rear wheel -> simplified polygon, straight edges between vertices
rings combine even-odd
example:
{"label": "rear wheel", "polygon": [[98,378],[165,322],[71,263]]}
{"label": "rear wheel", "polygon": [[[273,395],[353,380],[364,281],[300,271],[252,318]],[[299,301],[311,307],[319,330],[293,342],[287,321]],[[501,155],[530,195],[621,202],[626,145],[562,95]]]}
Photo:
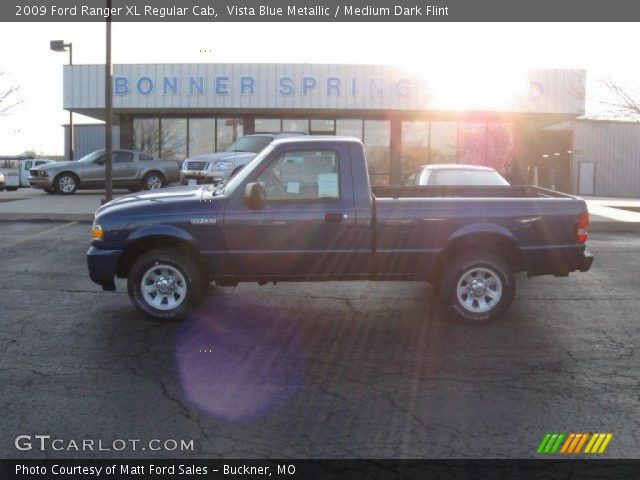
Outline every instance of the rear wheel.
{"label": "rear wheel", "polygon": [[75,194],[78,186],[78,181],[76,176],[72,174],[68,173],[64,173],[55,178],[54,184],[55,190],[59,193],[63,195],[68,195]]}
{"label": "rear wheel", "polygon": [[158,189],[162,187],[164,182],[164,178],[161,173],[153,172],[149,172],[145,177],[142,183],[142,187],[146,190],[154,190]]}
{"label": "rear wheel", "polygon": [[512,269],[504,259],[494,254],[478,252],[466,255],[457,260],[453,261],[445,271],[441,285],[441,299],[450,318],[464,322],[480,324],[495,321],[503,315],[512,303],[515,295],[515,279]]}
{"label": "rear wheel", "polygon": [[202,298],[203,286],[202,274],[193,260],[180,250],[168,248],[157,248],[139,257],[131,267],[128,277],[128,293],[133,304],[146,315],[157,320],[170,320],[183,318],[193,308],[199,304]]}

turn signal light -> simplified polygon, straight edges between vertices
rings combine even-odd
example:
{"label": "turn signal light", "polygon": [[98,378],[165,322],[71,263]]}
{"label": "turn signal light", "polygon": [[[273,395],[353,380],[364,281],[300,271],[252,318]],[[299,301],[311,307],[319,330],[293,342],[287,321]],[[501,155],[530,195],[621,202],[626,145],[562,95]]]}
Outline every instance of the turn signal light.
{"label": "turn signal light", "polygon": [[575,225],[575,241],[578,243],[584,243],[587,241],[589,224],[589,216],[588,212],[583,212],[576,218]]}
{"label": "turn signal light", "polygon": [[91,233],[90,233],[92,241],[93,240],[102,240],[104,235],[104,233],[100,225],[96,224],[94,224],[91,229]]}

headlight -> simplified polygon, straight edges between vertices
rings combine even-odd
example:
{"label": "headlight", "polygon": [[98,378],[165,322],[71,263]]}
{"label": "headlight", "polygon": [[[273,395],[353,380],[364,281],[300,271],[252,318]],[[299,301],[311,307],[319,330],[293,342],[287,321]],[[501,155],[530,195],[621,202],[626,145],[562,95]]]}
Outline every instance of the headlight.
{"label": "headlight", "polygon": [[95,224],[92,225],[90,236],[92,241],[96,241],[103,240],[104,234],[102,227],[98,224],[93,223]]}
{"label": "headlight", "polygon": [[210,170],[217,171],[224,171],[232,169],[233,163],[229,161],[218,161],[211,164]]}

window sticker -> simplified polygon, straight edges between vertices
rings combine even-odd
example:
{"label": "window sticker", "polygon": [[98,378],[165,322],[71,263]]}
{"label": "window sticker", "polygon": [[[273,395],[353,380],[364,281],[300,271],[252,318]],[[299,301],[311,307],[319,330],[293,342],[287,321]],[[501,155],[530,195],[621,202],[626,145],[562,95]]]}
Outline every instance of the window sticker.
{"label": "window sticker", "polygon": [[289,181],[288,183],[287,181],[287,193],[295,194],[299,194],[300,190],[300,183],[296,182]]}
{"label": "window sticker", "polygon": [[339,198],[338,177],[338,173],[323,173],[318,175],[318,198]]}

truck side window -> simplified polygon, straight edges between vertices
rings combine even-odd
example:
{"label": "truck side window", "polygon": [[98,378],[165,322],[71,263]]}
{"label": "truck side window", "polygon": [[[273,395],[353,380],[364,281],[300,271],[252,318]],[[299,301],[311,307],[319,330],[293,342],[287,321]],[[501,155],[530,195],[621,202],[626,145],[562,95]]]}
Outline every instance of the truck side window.
{"label": "truck side window", "polygon": [[155,158],[149,155],[144,154],[140,154],[139,156],[139,160],[142,161],[151,161]]}
{"label": "truck side window", "polygon": [[261,173],[257,181],[263,184],[266,194],[266,201],[293,200],[335,200],[340,199],[340,183],[339,158],[336,152],[332,151],[294,151],[285,153],[271,164],[266,170]]}
{"label": "truck side window", "polygon": [[26,170],[30,170],[33,164],[33,162],[32,161],[28,161],[23,165],[25,165],[24,168]]}

